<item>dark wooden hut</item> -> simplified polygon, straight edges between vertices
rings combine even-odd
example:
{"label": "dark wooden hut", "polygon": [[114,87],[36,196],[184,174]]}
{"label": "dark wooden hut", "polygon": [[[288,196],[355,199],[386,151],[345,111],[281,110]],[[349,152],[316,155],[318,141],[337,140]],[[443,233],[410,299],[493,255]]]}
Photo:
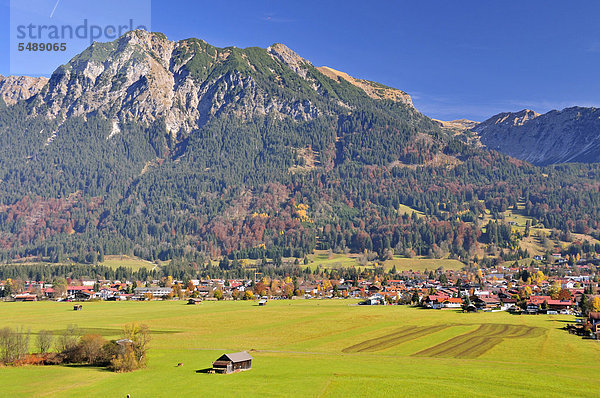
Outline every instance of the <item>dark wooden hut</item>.
{"label": "dark wooden hut", "polygon": [[218,358],[213,364],[212,370],[216,373],[222,373],[226,374],[238,371],[248,370],[251,369],[251,362],[253,357],[249,355],[246,351],[234,353],[225,354]]}

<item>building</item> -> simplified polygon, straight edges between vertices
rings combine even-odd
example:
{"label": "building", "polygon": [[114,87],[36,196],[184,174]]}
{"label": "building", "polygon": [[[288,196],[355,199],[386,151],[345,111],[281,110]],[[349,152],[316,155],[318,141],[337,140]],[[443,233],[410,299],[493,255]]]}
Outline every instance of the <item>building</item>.
{"label": "building", "polygon": [[173,289],[169,287],[139,287],[135,289],[135,298],[142,299],[146,298],[146,295],[152,295],[152,298],[161,298],[168,295],[172,293]]}
{"label": "building", "polygon": [[23,293],[22,294],[18,294],[14,296],[15,301],[29,302],[30,301],[38,301],[37,297],[35,294]]}
{"label": "building", "polygon": [[225,354],[220,357],[213,363],[212,368],[213,372],[218,373],[227,374],[239,371],[242,371],[251,369],[251,362],[253,358],[245,351],[242,352]]}

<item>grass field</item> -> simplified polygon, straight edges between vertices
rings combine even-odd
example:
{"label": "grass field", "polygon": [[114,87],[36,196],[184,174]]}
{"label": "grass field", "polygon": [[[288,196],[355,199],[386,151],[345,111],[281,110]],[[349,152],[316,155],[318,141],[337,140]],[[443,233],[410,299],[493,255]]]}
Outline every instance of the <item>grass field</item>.
{"label": "grass field", "polygon": [[392,268],[394,265],[398,271],[406,271],[410,270],[415,271],[435,270],[442,266],[444,270],[459,270],[466,265],[458,260],[450,259],[433,259],[417,257],[413,258],[404,258],[396,255],[393,260],[387,260],[385,263],[386,268]]}
{"label": "grass field", "polygon": [[157,266],[151,262],[136,257],[132,257],[125,255],[107,255],[102,263],[99,264],[115,269],[122,266],[126,268],[130,268],[134,271],[144,268],[151,269]]}
{"label": "grass field", "polygon": [[[600,344],[571,335],[561,329],[571,316],[520,316],[503,313],[464,314],[452,311],[423,310],[399,306],[356,306],[345,300],[299,300],[295,301],[273,301],[263,308],[252,302],[206,302],[198,306],[188,306],[181,302],[111,302],[83,303],[83,311],[74,311],[69,303],[0,303],[0,326],[27,326],[34,332],[43,328],[61,331],[69,324],[77,324],[88,332],[95,332],[110,338],[118,338],[120,325],[134,320],[147,323],[154,332],[148,368],[133,373],[117,374],[88,366],[1,368],[0,373],[1,395],[9,397],[125,397],[215,397],[241,395],[269,397],[413,396],[480,397],[515,396],[561,397],[566,396],[592,396],[596,390],[600,369]],[[232,375],[213,375],[195,372],[207,368],[221,353],[248,350],[254,358],[252,370]]]}
{"label": "grass field", "polygon": [[[380,265],[383,265],[386,270],[388,270],[395,266],[398,272],[405,271],[414,271],[435,270],[442,266],[446,270],[459,270],[466,265],[458,260],[448,259],[433,259],[422,257],[407,258],[400,256],[394,256],[394,258],[389,260],[383,261],[376,260],[368,263],[368,267],[372,267],[372,264],[376,262]],[[319,266],[322,268],[339,268],[360,267],[357,259],[358,255],[354,254],[329,254],[328,251],[320,250],[315,250],[315,254],[307,256],[312,262],[308,265],[314,270]]]}
{"label": "grass field", "polygon": [[420,211],[414,209],[408,206],[401,204],[398,207],[398,213],[403,214],[408,214],[412,216],[413,213],[416,213],[418,218],[425,217],[424,213]]}

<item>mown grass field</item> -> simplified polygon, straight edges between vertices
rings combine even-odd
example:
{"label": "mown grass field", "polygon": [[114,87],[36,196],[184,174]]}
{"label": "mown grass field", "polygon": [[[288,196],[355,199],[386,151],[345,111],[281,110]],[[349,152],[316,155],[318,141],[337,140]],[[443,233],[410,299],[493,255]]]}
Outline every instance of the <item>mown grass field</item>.
{"label": "mown grass field", "polygon": [[[376,264],[383,266],[387,270],[392,269],[395,265],[397,272],[406,271],[416,271],[435,270],[441,267],[446,270],[459,270],[466,265],[458,260],[450,259],[433,259],[422,257],[407,258],[402,256],[394,256],[393,259],[383,261],[379,260],[374,260],[361,267],[371,268]],[[311,262],[308,266],[314,270],[318,266],[322,268],[348,268],[355,267],[360,268],[357,254],[338,254],[334,253],[330,254],[326,251],[322,250],[315,250],[314,254],[308,256]]]}
{"label": "mown grass field", "polygon": [[151,262],[136,257],[132,257],[125,255],[107,255],[102,263],[99,264],[115,269],[119,267],[131,268],[134,272],[142,268],[153,269],[156,265]]}
{"label": "mown grass field", "polygon": [[[561,329],[571,316],[517,316],[504,313],[466,314],[449,311],[424,310],[398,306],[375,307],[355,306],[344,300],[273,301],[263,308],[252,302],[206,302],[198,306],[188,306],[181,302],[113,302],[83,303],[83,311],[74,311],[69,303],[0,303],[0,326],[27,326],[34,332],[40,329],[63,330],[69,323],[113,339],[118,337],[120,325],[134,320],[147,323],[154,332],[148,368],[133,373],[117,374],[93,367],[8,367],[0,369],[1,397],[126,397],[220,397],[224,396],[313,397],[366,396],[372,397],[421,396],[465,397],[534,396],[542,397],[592,396],[596,390],[600,372],[600,344],[571,335]],[[231,375],[212,375],[195,372],[207,368],[221,353],[249,350],[254,357],[253,370]]]}
{"label": "mown grass field", "polygon": [[465,264],[458,260],[452,259],[432,259],[421,257],[407,258],[396,256],[391,260],[387,260],[385,263],[386,269],[391,268],[395,266],[398,271],[423,271],[428,270],[430,271],[435,270],[441,267],[445,270],[459,270],[465,266]]}

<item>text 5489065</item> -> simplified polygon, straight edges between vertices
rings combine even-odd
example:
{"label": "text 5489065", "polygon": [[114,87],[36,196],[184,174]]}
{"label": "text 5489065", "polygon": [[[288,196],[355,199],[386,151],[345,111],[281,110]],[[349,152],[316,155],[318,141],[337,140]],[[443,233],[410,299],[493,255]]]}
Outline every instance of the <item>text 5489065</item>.
{"label": "text 5489065", "polygon": [[23,52],[23,51],[36,52],[62,52],[66,51],[67,47],[67,43],[43,43],[29,42],[27,43],[18,43],[18,51]]}

